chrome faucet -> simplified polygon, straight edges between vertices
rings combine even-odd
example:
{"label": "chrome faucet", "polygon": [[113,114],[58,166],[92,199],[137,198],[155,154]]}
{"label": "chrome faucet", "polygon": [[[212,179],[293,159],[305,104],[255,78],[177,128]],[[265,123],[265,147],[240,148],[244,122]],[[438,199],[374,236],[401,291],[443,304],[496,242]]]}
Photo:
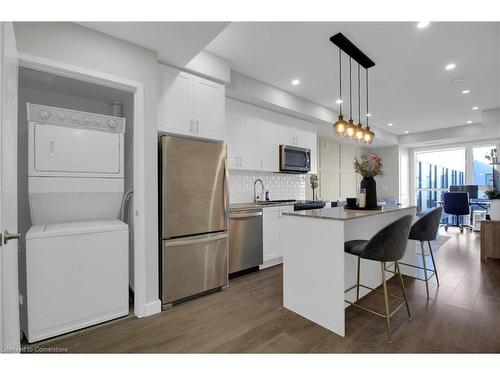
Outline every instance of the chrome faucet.
{"label": "chrome faucet", "polygon": [[[262,180],[260,179],[256,179],[254,183],[254,203],[256,203],[260,200],[262,200],[262,196],[264,193],[264,185]],[[261,193],[259,197],[256,193],[256,186],[259,181],[261,185]]]}

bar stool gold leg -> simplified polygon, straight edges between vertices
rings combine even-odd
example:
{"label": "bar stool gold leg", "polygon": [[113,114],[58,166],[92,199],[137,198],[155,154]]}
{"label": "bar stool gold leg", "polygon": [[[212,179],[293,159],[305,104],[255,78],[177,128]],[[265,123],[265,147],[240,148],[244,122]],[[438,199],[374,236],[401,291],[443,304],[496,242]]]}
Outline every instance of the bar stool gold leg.
{"label": "bar stool gold leg", "polygon": [[384,292],[385,308],[385,314],[387,326],[387,327],[388,340],[390,344],[392,342],[391,335],[391,329],[390,316],[388,298],[388,293],[385,274],[385,262],[381,262],[381,269],[383,288]]}
{"label": "bar stool gold leg", "polygon": [[361,259],[358,255],[357,264],[357,279],[356,296],[356,302],[359,301],[359,297],[360,279],[360,263]]}
{"label": "bar stool gold leg", "polygon": [[407,295],[403,280],[399,265],[397,262],[395,262],[402,290],[406,306],[408,317],[410,321],[412,319],[409,307]]}
{"label": "bar stool gold leg", "polygon": [[425,279],[426,291],[427,295],[427,299],[430,299],[429,294],[428,281],[426,264],[425,257],[425,252],[424,245],[423,241],[420,241],[421,248],[421,252],[423,264]]}
{"label": "bar stool gold leg", "polygon": [[432,261],[434,270],[434,272],[436,279],[438,287],[440,286],[437,270],[436,265],[433,254],[432,248],[430,242],[431,241],[428,241],[428,245]]}

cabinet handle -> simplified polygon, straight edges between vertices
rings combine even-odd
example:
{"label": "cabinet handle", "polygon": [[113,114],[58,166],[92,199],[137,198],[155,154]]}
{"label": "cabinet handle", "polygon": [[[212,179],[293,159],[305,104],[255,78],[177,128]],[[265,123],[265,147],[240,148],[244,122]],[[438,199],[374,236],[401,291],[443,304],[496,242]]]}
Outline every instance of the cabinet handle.
{"label": "cabinet handle", "polygon": [[194,120],[190,120],[190,131],[193,132],[194,132],[193,121]]}
{"label": "cabinet handle", "polygon": [[199,120],[196,120],[196,132],[199,133]]}
{"label": "cabinet handle", "polygon": [[239,164],[241,168],[243,164],[242,161],[242,157],[239,157],[240,164],[239,162]]}
{"label": "cabinet handle", "polygon": [[263,168],[263,160],[260,160],[260,166],[262,170]]}

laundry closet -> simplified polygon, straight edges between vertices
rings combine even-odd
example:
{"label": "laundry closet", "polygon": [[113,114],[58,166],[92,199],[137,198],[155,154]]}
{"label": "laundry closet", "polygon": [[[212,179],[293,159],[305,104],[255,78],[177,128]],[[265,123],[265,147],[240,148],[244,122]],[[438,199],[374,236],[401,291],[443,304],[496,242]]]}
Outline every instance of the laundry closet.
{"label": "laundry closet", "polygon": [[133,299],[133,146],[133,93],[36,70],[19,68],[18,117],[18,226],[21,234],[19,264],[21,327],[25,337],[31,343],[128,315]]}

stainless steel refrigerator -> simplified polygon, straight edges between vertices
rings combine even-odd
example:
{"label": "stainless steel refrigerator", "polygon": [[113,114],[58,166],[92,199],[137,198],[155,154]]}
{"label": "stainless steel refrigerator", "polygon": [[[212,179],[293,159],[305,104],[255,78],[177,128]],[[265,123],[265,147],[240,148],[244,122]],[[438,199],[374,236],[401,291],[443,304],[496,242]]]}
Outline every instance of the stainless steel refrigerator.
{"label": "stainless steel refrigerator", "polygon": [[169,308],[173,303],[195,295],[226,286],[228,281],[227,222],[226,214],[228,205],[228,186],[226,160],[226,146],[222,144],[168,136],[160,136],[160,169],[160,219],[161,247],[160,256],[161,296],[163,308]]}

